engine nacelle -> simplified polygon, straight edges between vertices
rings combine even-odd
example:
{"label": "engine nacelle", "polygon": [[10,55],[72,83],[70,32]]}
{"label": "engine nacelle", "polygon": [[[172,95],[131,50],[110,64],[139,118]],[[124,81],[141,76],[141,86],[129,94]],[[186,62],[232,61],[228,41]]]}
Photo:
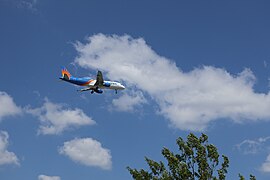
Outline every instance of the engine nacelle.
{"label": "engine nacelle", "polygon": [[99,94],[102,94],[104,92],[100,89],[95,89],[94,91]]}
{"label": "engine nacelle", "polygon": [[105,82],[104,81],[103,86],[108,87],[110,87],[111,84],[109,82]]}

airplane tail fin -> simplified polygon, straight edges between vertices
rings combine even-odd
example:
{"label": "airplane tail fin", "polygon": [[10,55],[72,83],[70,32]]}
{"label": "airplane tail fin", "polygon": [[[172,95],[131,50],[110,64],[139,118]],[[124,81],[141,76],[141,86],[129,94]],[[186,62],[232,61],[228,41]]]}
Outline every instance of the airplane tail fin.
{"label": "airplane tail fin", "polygon": [[59,79],[68,80],[69,80],[71,76],[71,75],[68,70],[64,67],[63,66],[61,73],[62,71],[62,77]]}

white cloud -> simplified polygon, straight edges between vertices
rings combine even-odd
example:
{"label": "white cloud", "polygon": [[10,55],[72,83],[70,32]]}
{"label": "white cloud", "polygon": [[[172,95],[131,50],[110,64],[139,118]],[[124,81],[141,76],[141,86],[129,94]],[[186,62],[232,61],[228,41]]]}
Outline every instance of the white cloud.
{"label": "white cloud", "polygon": [[19,165],[19,161],[17,157],[13,152],[9,152],[7,149],[7,147],[9,143],[8,141],[9,137],[8,133],[4,131],[0,131],[0,165],[4,165],[11,164]]}
{"label": "white cloud", "polygon": [[266,160],[262,165],[260,169],[263,173],[264,172],[269,173],[270,171],[270,155],[268,155]]}
{"label": "white cloud", "polygon": [[[121,80],[130,85],[126,88],[131,88],[135,87],[147,94],[159,105],[160,111],[159,113],[170,120],[172,126],[180,129],[189,130],[204,130],[211,121],[224,118],[230,118],[235,122],[239,122],[265,120],[270,120],[270,94],[258,93],[254,92],[253,86],[255,82],[255,77],[251,70],[247,69],[236,75],[231,74],[224,69],[208,66],[197,68],[189,72],[182,72],[173,61],[158,55],[150,48],[142,38],[134,39],[128,35],[122,36],[112,35],[114,36],[107,36],[102,34],[98,34],[88,38],[85,44],[79,42],[74,46],[78,52],[78,56],[74,61],[82,67],[92,69],[99,69],[103,71],[105,75],[111,79]],[[127,97],[122,98],[127,100]]]}
{"label": "white cloud", "polygon": [[267,61],[264,60],[263,63],[263,64],[266,69],[268,65]]}
{"label": "white cloud", "polygon": [[239,144],[236,145],[236,146],[238,150],[243,152],[245,154],[255,154],[259,152],[261,148],[261,143],[258,142],[253,140],[245,140]]}
{"label": "white cloud", "polygon": [[67,156],[72,160],[81,164],[88,166],[95,166],[107,170],[111,169],[112,164],[111,160],[112,158],[109,150],[102,147],[101,143],[91,138],[83,138],[81,139],[76,139],[69,141],[65,142],[63,146],[59,148],[59,153]]}
{"label": "white cloud", "polygon": [[21,108],[17,106],[14,102],[12,97],[10,96],[5,92],[0,91],[0,120],[4,118],[5,117],[10,116],[17,115],[21,113],[22,113]]}
{"label": "white cloud", "polygon": [[[262,137],[255,140],[251,140],[247,139],[236,145],[236,147],[239,151],[244,153],[245,154],[256,154],[260,152],[261,150],[266,149],[267,145],[268,147],[269,145],[270,136],[266,137]],[[268,143],[268,144],[265,143],[269,142]]]}
{"label": "white cloud", "polygon": [[39,175],[38,178],[38,180],[60,180],[62,179],[58,176],[49,176],[43,175]]}
{"label": "white cloud", "polygon": [[[262,152],[269,151],[270,147],[270,136],[266,136],[268,137],[261,137],[257,139],[253,140],[251,140],[247,139],[236,145],[236,148],[241,152],[245,154],[257,154]],[[266,159],[264,163],[261,165],[260,170],[263,172],[269,173],[270,171],[270,154],[269,154]]]}
{"label": "white cloud", "polygon": [[66,130],[70,128],[87,125],[91,125],[95,124],[95,121],[94,121],[89,117],[80,109],[76,108],[74,109],[70,109],[66,108],[61,104],[56,104],[51,102],[47,99],[45,99],[45,102],[41,108],[32,109],[28,109],[27,112],[39,118],[41,122],[41,124],[39,128],[39,133],[47,135],[48,134],[59,134]]}
{"label": "white cloud", "polygon": [[37,11],[36,4],[37,6],[38,0],[14,0],[14,2],[17,7],[18,8],[22,9],[26,9],[32,12],[32,13],[36,13]]}
{"label": "white cloud", "polygon": [[132,91],[129,93],[123,93],[125,94],[121,96],[117,99],[114,99],[112,102],[114,109],[118,111],[124,111],[133,112],[137,106],[141,105],[142,104],[146,103],[146,99],[144,97],[142,92],[140,91]]}

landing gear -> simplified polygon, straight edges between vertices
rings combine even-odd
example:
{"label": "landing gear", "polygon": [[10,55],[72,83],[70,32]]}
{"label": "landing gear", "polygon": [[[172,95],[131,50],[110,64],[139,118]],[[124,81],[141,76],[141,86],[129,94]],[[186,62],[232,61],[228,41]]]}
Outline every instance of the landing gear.
{"label": "landing gear", "polygon": [[117,90],[115,90],[115,94],[117,94]]}
{"label": "landing gear", "polygon": [[92,94],[95,92],[92,90],[91,93]]}

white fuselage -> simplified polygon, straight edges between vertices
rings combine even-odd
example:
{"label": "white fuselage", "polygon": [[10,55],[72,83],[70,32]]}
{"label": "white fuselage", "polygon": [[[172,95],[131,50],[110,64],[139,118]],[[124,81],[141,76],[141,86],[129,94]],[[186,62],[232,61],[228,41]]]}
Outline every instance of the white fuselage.
{"label": "white fuselage", "polygon": [[[108,89],[121,90],[125,89],[125,85],[124,87],[121,83],[114,81],[104,81],[103,85],[99,86],[98,87],[98,88],[103,89]],[[96,88],[97,86],[95,85],[96,81],[96,80],[91,81],[88,85],[88,87],[92,88]]]}

